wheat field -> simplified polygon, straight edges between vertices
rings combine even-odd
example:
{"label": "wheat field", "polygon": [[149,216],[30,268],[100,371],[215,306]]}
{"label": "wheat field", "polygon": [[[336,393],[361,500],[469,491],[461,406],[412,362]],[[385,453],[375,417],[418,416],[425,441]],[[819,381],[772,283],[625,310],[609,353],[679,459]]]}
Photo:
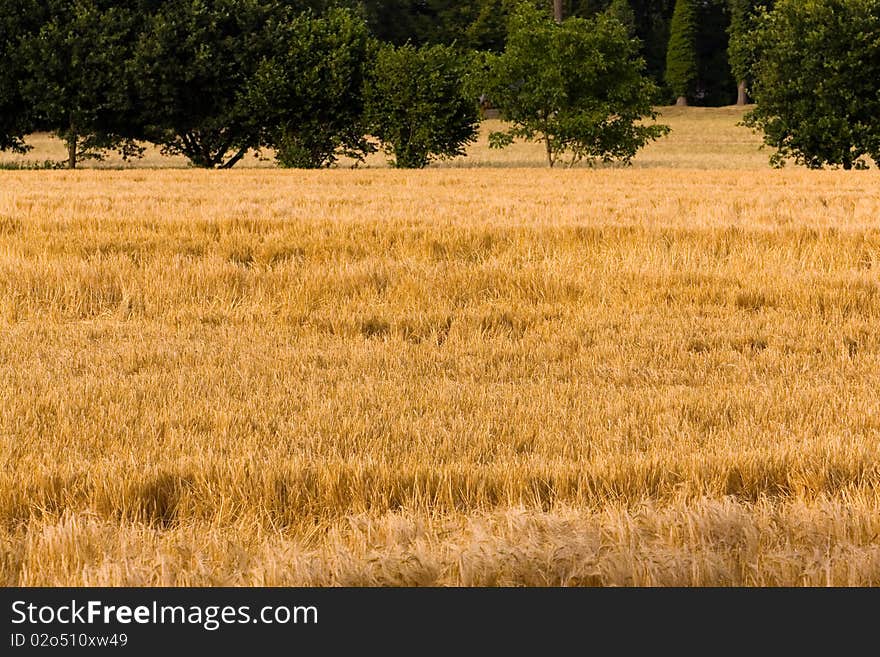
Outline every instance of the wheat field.
{"label": "wheat field", "polygon": [[376,168],[311,172],[256,169],[210,172],[183,170],[0,171],[0,585],[875,585],[880,584],[880,192],[877,173],[758,169],[766,154],[729,157],[724,169],[693,147],[705,136],[696,130],[643,155],[668,165],[599,170],[453,166],[412,173]]}

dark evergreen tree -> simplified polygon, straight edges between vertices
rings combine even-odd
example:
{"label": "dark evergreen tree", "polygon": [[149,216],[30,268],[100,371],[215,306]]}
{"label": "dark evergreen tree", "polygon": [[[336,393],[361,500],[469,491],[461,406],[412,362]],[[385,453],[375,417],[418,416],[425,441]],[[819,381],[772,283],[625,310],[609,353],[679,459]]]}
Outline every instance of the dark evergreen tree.
{"label": "dark evergreen tree", "polygon": [[509,9],[507,0],[483,0],[479,6],[479,11],[474,20],[468,27],[466,32],[468,45],[476,50],[499,52],[503,50],[506,39]]}
{"label": "dark evergreen tree", "polygon": [[728,59],[728,31],[730,18],[728,0],[699,0],[696,4],[697,28],[696,46],[698,75],[693,99],[695,104],[712,106],[729,105],[735,101],[734,91],[735,85]]}
{"label": "dark evergreen tree", "polygon": [[699,64],[697,54],[697,14],[694,0],[676,0],[674,11],[671,22],[665,77],[666,81],[675,97],[677,105],[687,105],[689,96],[695,94],[699,71]]}

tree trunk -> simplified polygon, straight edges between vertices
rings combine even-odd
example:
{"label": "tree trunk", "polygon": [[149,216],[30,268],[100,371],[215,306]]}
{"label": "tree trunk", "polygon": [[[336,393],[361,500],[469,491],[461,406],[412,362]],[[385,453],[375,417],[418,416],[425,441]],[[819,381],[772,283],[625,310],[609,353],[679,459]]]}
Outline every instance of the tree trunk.
{"label": "tree trunk", "polygon": [[742,80],[738,82],[737,89],[737,106],[743,106],[747,104],[746,81]]}
{"label": "tree trunk", "polygon": [[677,98],[675,105],[681,107],[689,106],[688,105],[687,97],[683,95]]}
{"label": "tree trunk", "polygon": [[227,161],[219,166],[220,169],[229,169],[233,167],[247,154],[248,148],[244,147],[246,148],[242,148],[236,153]]}
{"label": "tree trunk", "polygon": [[548,159],[549,167],[552,168],[554,167],[555,161],[551,143],[549,136],[545,136],[545,141],[546,151]]}
{"label": "tree trunk", "polygon": [[67,139],[68,156],[67,169],[75,169],[77,164],[77,134],[72,130]]}
{"label": "tree trunk", "polygon": [[554,0],[554,18],[557,23],[562,23],[563,19],[563,0]]}

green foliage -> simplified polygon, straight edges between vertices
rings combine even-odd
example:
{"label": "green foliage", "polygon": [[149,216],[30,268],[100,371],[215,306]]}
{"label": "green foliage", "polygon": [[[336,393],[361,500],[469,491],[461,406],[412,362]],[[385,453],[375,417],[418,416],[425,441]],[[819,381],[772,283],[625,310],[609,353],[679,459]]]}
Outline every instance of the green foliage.
{"label": "green foliage", "polygon": [[756,40],[753,33],[756,28],[762,14],[772,6],[772,0],[729,0],[730,10],[729,39],[728,54],[731,71],[737,81],[746,81],[751,79],[751,68],[757,59]]}
{"label": "green foliage", "polygon": [[[518,0],[473,0],[467,3],[460,0],[345,0],[346,4],[360,5],[375,37],[398,45],[409,42],[415,45],[439,43],[493,52],[503,51],[507,36],[506,25]],[[734,84],[727,59],[728,0],[691,0],[691,8],[695,16],[692,44],[696,71],[693,75],[691,97],[693,102],[704,104],[725,104],[732,101]],[[567,17],[594,18],[597,14],[609,11],[632,29],[629,33],[640,40],[639,55],[646,61],[646,73],[659,84],[664,83],[671,21],[676,0],[564,0],[564,12]],[[543,12],[552,12],[552,0],[526,0]]]}
{"label": "green foliage", "polygon": [[210,168],[229,168],[239,161],[249,150],[259,145],[262,126],[249,103],[248,90],[262,61],[274,55],[267,28],[273,7],[259,0],[178,0],[164,3],[148,19],[147,27],[137,45],[134,63],[140,82],[139,92],[146,138],[162,147],[164,153],[185,155],[194,166]]}
{"label": "green foliage", "polygon": [[318,18],[310,13],[297,16],[285,16],[271,26],[271,40],[278,50],[272,58],[263,60],[249,88],[249,103],[255,115],[261,117],[263,129],[261,144],[275,149],[277,161],[285,167],[315,168],[332,165],[341,153],[359,160],[375,149],[365,138],[363,88],[373,49],[366,24],[349,11],[338,9]]}
{"label": "green foliage", "polygon": [[664,77],[670,31],[670,23],[675,0],[630,0],[636,15],[636,34],[643,44],[641,55],[645,58],[647,73],[659,84],[666,82]]}
{"label": "green foliage", "polygon": [[112,2],[96,0],[54,0],[45,4],[46,14],[39,29],[21,39],[20,45],[25,77],[22,84],[22,94],[26,106],[32,108],[35,118],[41,125],[54,131],[68,146],[68,166],[74,169],[79,159],[102,159],[104,151],[111,149],[119,150],[124,157],[138,156],[142,150],[134,143],[132,130],[135,101],[132,80],[127,67],[137,26],[137,14]]}
{"label": "green foliage", "polygon": [[22,39],[39,27],[39,11],[36,2],[31,0],[4,0],[3,10],[0,14],[0,91],[0,150],[11,150],[17,152],[26,152],[27,148],[22,139],[34,128],[33,110],[23,93],[23,84],[27,77],[24,59],[20,44]]}
{"label": "green foliage", "polygon": [[665,79],[671,90],[676,97],[687,97],[693,95],[698,77],[699,67],[696,45],[698,31],[696,7],[693,0],[676,0],[675,7],[670,26],[670,35],[667,53]]}
{"label": "green foliage", "polygon": [[371,134],[381,140],[385,152],[393,156],[393,165],[402,168],[422,168],[433,160],[465,155],[465,147],[476,139],[479,118],[476,100],[468,91],[467,78],[470,68],[468,59],[451,47],[438,45],[419,48],[406,44],[400,47],[384,46],[379,50],[374,68],[368,78],[365,93],[367,123]]}
{"label": "green foliage", "polygon": [[608,16],[617,20],[625,27],[628,35],[631,39],[636,36],[636,18],[630,0],[613,0],[606,11]]}
{"label": "green foliage", "polygon": [[511,126],[508,130],[490,135],[490,146],[503,148],[518,138],[544,141],[550,167],[567,153],[570,166],[582,160],[629,163],[639,148],[665,134],[669,128],[659,125],[643,125],[640,119],[657,117],[651,105],[658,88],[643,74],[644,62],[637,56],[639,42],[629,39],[621,22],[604,15],[591,19],[569,18],[559,26],[543,13],[523,4],[512,17],[505,51],[501,55],[485,57],[485,85],[491,99]]}
{"label": "green foliage", "polygon": [[755,79],[752,92],[758,106],[746,118],[745,124],[763,131],[765,143],[778,149],[771,162],[781,166],[788,157],[810,168],[820,168],[826,165],[859,168],[866,166],[863,156],[880,163],[880,0],[779,0],[774,11],[763,18],[754,33],[760,57],[752,69]]}
{"label": "green foliage", "polygon": [[479,7],[476,3],[451,0],[367,0],[361,3],[363,12],[373,33],[380,40],[397,45],[409,43],[417,46],[440,43],[449,44],[462,36],[466,28],[475,18],[479,12]]}
{"label": "green foliage", "polygon": [[737,80],[745,80],[749,73],[751,59],[748,54],[749,49],[747,43],[750,39],[750,33],[753,27],[753,0],[728,0],[730,9],[730,15],[728,56],[732,72]]}
{"label": "green foliage", "polygon": [[473,20],[467,27],[465,32],[467,41],[470,46],[478,50],[499,52],[503,49],[506,38],[507,24],[509,13],[509,0],[483,0],[478,5],[479,9]]}

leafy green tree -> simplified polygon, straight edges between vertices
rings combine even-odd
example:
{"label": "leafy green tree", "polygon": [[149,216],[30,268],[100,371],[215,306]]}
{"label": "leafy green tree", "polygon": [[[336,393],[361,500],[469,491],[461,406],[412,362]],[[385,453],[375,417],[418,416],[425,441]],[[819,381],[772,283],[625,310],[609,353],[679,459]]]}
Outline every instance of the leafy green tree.
{"label": "leafy green tree", "polygon": [[392,165],[402,168],[423,168],[433,160],[465,155],[466,145],[476,140],[479,118],[477,100],[468,91],[467,79],[470,69],[469,59],[451,47],[438,45],[418,48],[406,44],[400,47],[384,46],[378,52],[375,66],[368,78],[365,90],[367,124],[371,134],[381,140],[384,151],[393,156]]}
{"label": "leafy green tree", "polygon": [[812,169],[830,165],[850,169],[865,167],[865,156],[880,164],[880,0],[779,0],[774,10],[763,18],[754,33],[759,58],[752,69],[755,78],[752,91],[757,107],[746,116],[745,124],[763,131],[765,143],[777,149],[770,162],[780,166],[789,158]]}
{"label": "leafy green tree", "polygon": [[751,68],[757,57],[755,39],[753,33],[762,13],[772,7],[772,0],[729,0],[730,14],[728,56],[731,70],[737,82],[737,105],[745,105],[748,100],[748,88],[751,78]]}
{"label": "leafy green tree", "polygon": [[657,117],[652,105],[658,89],[643,73],[645,63],[637,56],[639,42],[629,39],[622,23],[603,14],[593,19],[570,18],[558,25],[543,13],[523,4],[512,16],[506,48],[501,55],[487,57],[485,78],[489,96],[510,126],[507,130],[491,133],[490,146],[503,148],[518,138],[543,141],[551,168],[567,153],[570,167],[581,160],[629,163],[639,148],[665,134],[669,128],[661,125],[644,125],[641,119]]}
{"label": "leafy green tree", "polygon": [[54,131],[67,145],[67,166],[73,169],[81,159],[101,159],[107,149],[119,150],[124,157],[138,156],[142,149],[132,140],[136,133],[135,102],[132,82],[127,67],[138,26],[137,13],[110,1],[92,0],[53,0],[44,5],[46,13],[39,28],[21,39],[19,44],[25,77],[21,87],[24,105],[32,108],[35,118],[41,125]]}
{"label": "leafy green tree", "polygon": [[341,154],[358,159],[375,149],[365,138],[363,88],[373,49],[366,24],[348,10],[334,9],[321,18],[309,13],[284,17],[272,25],[271,41],[277,45],[278,53],[262,62],[249,88],[249,103],[254,113],[261,118],[263,127],[262,144],[275,150],[277,160],[284,167],[315,168],[332,165]]}
{"label": "leafy green tree", "polygon": [[42,19],[39,5],[33,0],[5,0],[0,17],[0,94],[0,150],[11,150],[15,152],[25,152],[29,149],[24,142],[24,137],[35,128],[34,113],[29,101],[24,98],[23,88],[27,75],[21,46],[21,42],[38,29]]}
{"label": "leafy green tree", "polygon": [[688,105],[688,96],[693,94],[698,77],[699,67],[696,47],[697,33],[697,13],[694,4],[694,0],[676,0],[675,7],[670,26],[670,34],[668,47],[665,77],[666,81],[676,98],[676,105]]}
{"label": "leafy green tree", "polygon": [[248,90],[262,61],[272,56],[273,48],[267,27],[275,6],[259,0],[176,0],[164,2],[150,17],[135,52],[134,66],[140,80],[139,93],[146,138],[162,147],[163,153],[184,155],[198,168],[230,168],[260,143],[262,124],[250,105]]}

